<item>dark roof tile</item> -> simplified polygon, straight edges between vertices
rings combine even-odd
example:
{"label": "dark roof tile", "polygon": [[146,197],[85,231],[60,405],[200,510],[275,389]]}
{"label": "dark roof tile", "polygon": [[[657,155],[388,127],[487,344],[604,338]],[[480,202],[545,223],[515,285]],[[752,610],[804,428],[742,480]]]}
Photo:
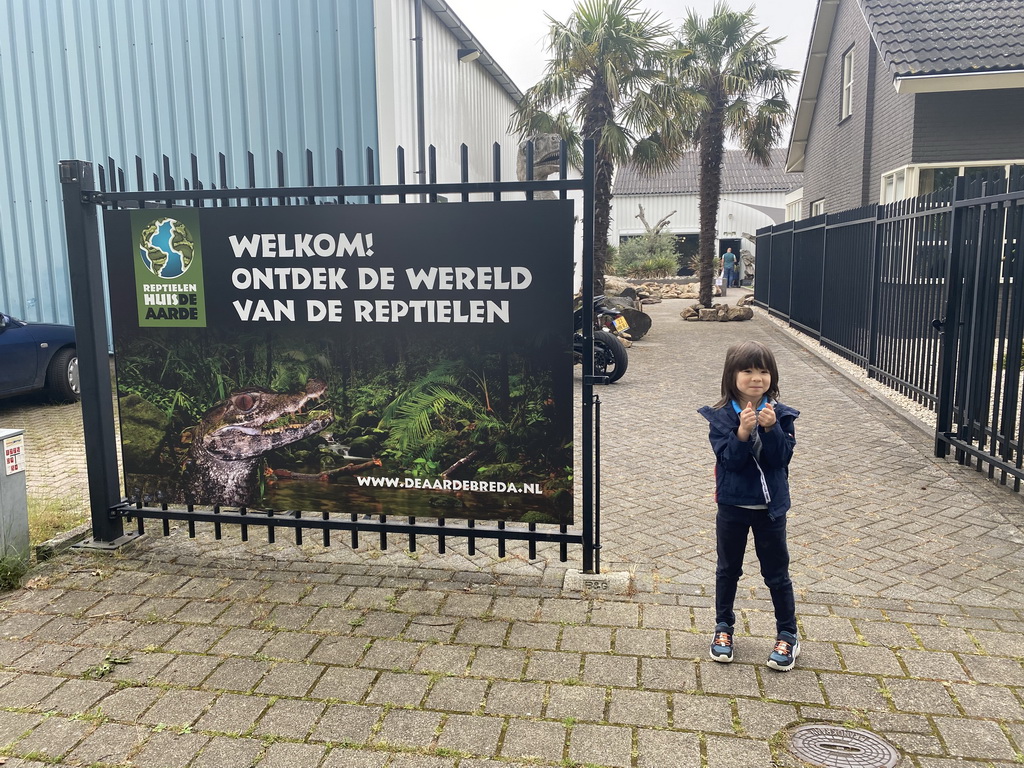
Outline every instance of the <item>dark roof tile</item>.
{"label": "dark roof tile", "polygon": [[[749,160],[743,150],[726,150],[723,155],[722,176],[722,193],[755,192],[788,192],[802,185],[802,174],[784,172],[786,149],[777,149],[772,151],[772,164],[766,167]],[[692,194],[698,192],[699,154],[694,151],[686,154],[674,169],[650,176],[642,176],[633,166],[623,165],[617,172],[613,191],[615,195],[672,194]]]}
{"label": "dark roof tile", "polygon": [[859,0],[872,35],[891,72],[896,76],[964,73],[1024,69],[1024,0]]}

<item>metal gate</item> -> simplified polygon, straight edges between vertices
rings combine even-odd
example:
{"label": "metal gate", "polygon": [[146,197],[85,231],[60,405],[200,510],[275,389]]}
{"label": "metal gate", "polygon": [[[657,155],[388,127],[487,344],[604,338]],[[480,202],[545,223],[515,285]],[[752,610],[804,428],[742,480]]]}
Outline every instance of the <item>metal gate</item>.
{"label": "metal gate", "polygon": [[[108,358],[103,251],[100,245],[98,212],[103,209],[310,205],[321,204],[378,205],[387,196],[400,205],[408,200],[437,202],[443,194],[465,202],[474,194],[499,202],[511,195],[531,201],[539,192],[565,200],[570,192],[581,192],[583,225],[582,286],[593,285],[594,181],[594,143],[585,142],[582,179],[567,179],[567,147],[562,147],[561,171],[557,179],[533,180],[532,144],[526,147],[526,181],[501,181],[500,147],[494,146],[494,180],[469,182],[467,149],[463,145],[461,182],[438,183],[432,146],[427,183],[405,184],[404,150],[398,148],[398,185],[375,184],[349,186],[344,183],[344,163],[339,150],[335,184],[316,184],[308,154],[305,186],[286,186],[281,155],[278,153],[278,186],[257,188],[250,154],[248,187],[229,189],[222,156],[218,183],[205,183],[197,177],[194,157],[192,178],[173,179],[165,156],[163,176],[153,175],[150,190],[139,159],[136,163],[137,189],[127,191],[124,171],[111,160],[99,169],[99,189],[90,162],[62,160],[60,168],[83,397],[82,407],[93,535],[90,546],[110,550],[145,532],[145,520],[159,520],[167,536],[171,519],[187,522],[189,536],[195,536],[197,523],[209,523],[218,539],[224,525],[237,525],[244,542],[251,527],[264,528],[271,543],[280,528],[292,532],[298,545],[302,543],[304,531],[314,531],[328,547],[334,533],[347,534],[352,547],[359,546],[360,536],[378,537],[380,548],[388,548],[388,534],[407,536],[409,550],[416,551],[418,536],[436,537],[439,554],[445,552],[447,539],[465,538],[472,556],[478,539],[496,539],[500,558],[508,541],[527,541],[530,559],[535,558],[537,542],[558,543],[561,561],[567,560],[568,545],[581,545],[584,572],[599,572],[600,527],[599,504],[599,401],[594,392],[592,325],[584,323],[584,350],[581,409],[582,503],[580,527],[526,523],[479,525],[472,518],[459,525],[432,511],[423,523],[416,516],[360,515],[346,511],[262,510],[214,505],[204,509],[185,504],[178,509],[156,499],[121,497]],[[367,168],[376,168],[371,150],[367,151]],[[136,531],[124,531],[127,521],[134,521]]]}
{"label": "metal gate", "polygon": [[1022,345],[1024,341],[1024,260],[1021,249],[1024,238],[1024,167],[1014,166],[1008,179],[1001,170],[957,180],[946,280],[947,293],[946,316],[935,323],[943,331],[936,429],[936,456],[945,457],[952,448],[959,463],[971,465],[1019,491],[1024,477],[1024,414],[1022,410]]}

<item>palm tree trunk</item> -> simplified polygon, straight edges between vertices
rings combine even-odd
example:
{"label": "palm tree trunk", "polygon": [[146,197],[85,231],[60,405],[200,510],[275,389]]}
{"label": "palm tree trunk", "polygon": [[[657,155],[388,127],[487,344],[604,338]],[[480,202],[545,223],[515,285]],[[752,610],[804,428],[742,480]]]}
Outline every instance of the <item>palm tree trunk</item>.
{"label": "palm tree trunk", "polygon": [[594,295],[602,295],[604,291],[604,276],[607,271],[608,243],[608,236],[610,225],[611,190],[614,165],[610,158],[603,156],[599,153],[595,161],[596,168],[595,179],[594,245]]}
{"label": "palm tree trunk", "polygon": [[699,150],[700,161],[699,188],[700,192],[699,215],[700,234],[699,239],[700,266],[699,279],[699,303],[705,307],[711,307],[713,299],[714,261],[718,210],[721,188],[721,169],[724,145],[724,112],[721,100],[715,98],[703,129]]}

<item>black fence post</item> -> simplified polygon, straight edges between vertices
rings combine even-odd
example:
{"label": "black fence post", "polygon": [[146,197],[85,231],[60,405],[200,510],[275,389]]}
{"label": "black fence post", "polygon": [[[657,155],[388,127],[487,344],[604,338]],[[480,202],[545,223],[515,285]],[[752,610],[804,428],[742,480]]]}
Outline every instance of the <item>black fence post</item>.
{"label": "black fence post", "polygon": [[60,178],[63,191],[63,204],[82,399],[82,413],[94,547],[115,548],[138,534],[124,535],[122,517],[111,514],[111,508],[121,501],[118,470],[104,296],[104,272],[100,249],[97,206],[89,197],[95,189],[92,163],[72,160],[59,162]]}
{"label": "black fence post", "polygon": [[935,456],[941,458],[948,457],[949,445],[944,438],[951,431],[953,413],[957,355],[961,337],[960,327],[961,323],[960,315],[963,287],[963,224],[967,208],[956,205],[966,197],[966,178],[961,176],[955,180],[953,196],[951,201],[950,226],[945,280],[946,294],[945,316],[934,321],[940,331],[939,388],[936,406]]}
{"label": "black fence post", "polygon": [[582,502],[583,573],[595,573],[595,549],[599,544],[594,537],[594,493],[595,489],[594,468],[594,373],[593,318],[590,304],[594,281],[594,253],[595,237],[594,224],[596,148],[592,139],[584,142],[583,195],[583,239],[581,279],[582,283],[581,294],[583,318],[582,411],[582,459],[583,463]]}
{"label": "black fence post", "polygon": [[867,320],[868,324],[868,345],[865,368],[869,378],[876,378],[879,336],[878,308],[882,274],[883,246],[885,231],[885,226],[882,222],[886,215],[886,206],[878,203],[876,210],[873,238],[869,287]]}

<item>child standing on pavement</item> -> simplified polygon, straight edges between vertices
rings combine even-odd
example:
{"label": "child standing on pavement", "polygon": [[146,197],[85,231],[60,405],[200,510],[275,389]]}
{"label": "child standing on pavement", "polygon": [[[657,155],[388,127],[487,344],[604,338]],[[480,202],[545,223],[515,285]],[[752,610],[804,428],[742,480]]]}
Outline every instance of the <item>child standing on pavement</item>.
{"label": "child standing on pavement", "polygon": [[698,411],[710,422],[710,440],[717,460],[715,466],[717,514],[716,625],[709,656],[717,662],[732,662],[734,649],[734,603],[749,531],[753,531],[754,544],[764,582],[771,593],[777,626],[777,638],[766,665],[782,672],[793,668],[801,647],[797,635],[794,592],[789,573],[789,557],[786,536],[786,514],[790,506],[788,467],[795,447],[794,422],[800,412],[777,401],[779,394],[779,375],[774,355],[764,344],[747,340],[727,350],[721,385],[722,399],[712,407],[705,406]]}

